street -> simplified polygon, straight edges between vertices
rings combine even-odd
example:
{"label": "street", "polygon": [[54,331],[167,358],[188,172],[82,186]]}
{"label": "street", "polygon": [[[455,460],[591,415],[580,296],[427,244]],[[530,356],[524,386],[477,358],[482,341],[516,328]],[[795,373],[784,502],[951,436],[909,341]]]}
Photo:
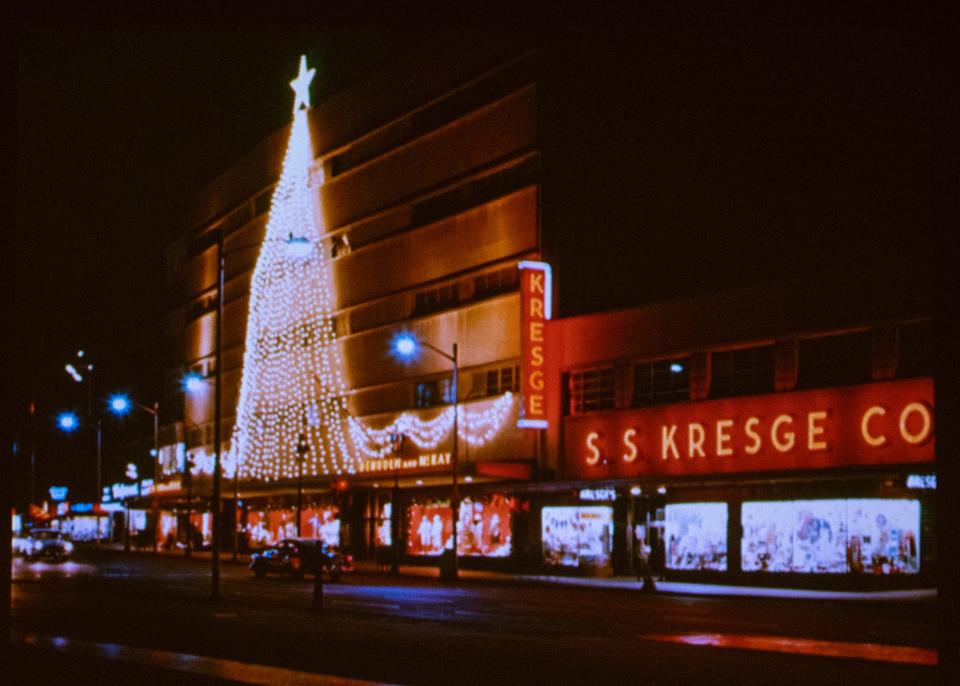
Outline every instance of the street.
{"label": "street", "polygon": [[928,664],[936,641],[934,602],[849,602],[759,598],[711,598],[663,594],[647,595],[633,590],[550,586],[542,584],[464,579],[455,585],[431,579],[355,573],[346,576],[343,583],[326,583],[324,612],[310,612],[313,582],[278,578],[256,579],[243,565],[223,564],[224,599],[216,606],[208,600],[209,564],[198,560],[103,551],[86,553],[63,565],[14,562],[13,626],[21,635],[60,636],[222,658],[328,674],[406,684],[518,682],[533,683],[596,683],[617,678],[628,683],[843,683],[853,679],[879,683],[932,683],[937,671]]}

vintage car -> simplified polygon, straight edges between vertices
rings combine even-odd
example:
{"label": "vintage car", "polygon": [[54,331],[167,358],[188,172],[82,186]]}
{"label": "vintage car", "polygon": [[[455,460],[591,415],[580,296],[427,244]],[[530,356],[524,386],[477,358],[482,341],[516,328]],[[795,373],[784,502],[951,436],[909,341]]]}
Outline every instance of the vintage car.
{"label": "vintage car", "polygon": [[298,579],[308,574],[315,575],[321,572],[334,582],[339,580],[343,572],[353,571],[352,556],[343,555],[320,539],[300,538],[289,538],[282,540],[276,545],[255,553],[251,557],[250,568],[259,579],[271,573],[291,576]]}
{"label": "vintage car", "polygon": [[35,529],[30,534],[25,545],[25,558],[30,561],[49,559],[56,562],[64,561],[70,558],[73,552],[73,545],[62,532],[52,529]]}

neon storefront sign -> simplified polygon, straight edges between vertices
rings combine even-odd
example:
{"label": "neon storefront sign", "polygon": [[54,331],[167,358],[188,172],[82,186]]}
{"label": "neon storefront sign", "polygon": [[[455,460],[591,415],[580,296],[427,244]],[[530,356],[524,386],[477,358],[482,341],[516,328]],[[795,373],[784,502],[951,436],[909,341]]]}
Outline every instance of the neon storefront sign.
{"label": "neon storefront sign", "polygon": [[930,379],[915,379],[885,383],[670,405],[639,410],[570,417],[564,422],[565,463],[571,478],[603,478],[836,467],[841,466],[932,462],[934,458],[933,389]]}

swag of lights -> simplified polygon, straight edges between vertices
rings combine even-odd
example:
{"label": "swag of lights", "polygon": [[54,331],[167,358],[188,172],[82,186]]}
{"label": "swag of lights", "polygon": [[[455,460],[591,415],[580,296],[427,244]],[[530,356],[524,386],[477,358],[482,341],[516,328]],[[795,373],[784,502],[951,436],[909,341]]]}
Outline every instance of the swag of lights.
{"label": "swag of lights", "polygon": [[[427,421],[411,413],[403,413],[386,426],[378,429],[364,426],[360,420],[353,417],[348,417],[350,437],[353,443],[364,457],[382,458],[393,452],[393,437],[402,433],[418,447],[427,450],[435,450],[451,432],[453,424],[453,408],[449,407],[439,415]],[[506,392],[484,410],[477,412],[468,412],[462,405],[458,407],[458,437],[474,447],[482,446],[492,440],[500,430],[513,408],[515,397],[511,392]]]}

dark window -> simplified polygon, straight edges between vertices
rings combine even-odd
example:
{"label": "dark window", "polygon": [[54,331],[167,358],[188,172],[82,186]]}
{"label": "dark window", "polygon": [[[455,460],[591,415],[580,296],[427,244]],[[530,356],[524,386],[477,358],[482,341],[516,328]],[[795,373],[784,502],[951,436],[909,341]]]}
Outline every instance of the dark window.
{"label": "dark window", "polygon": [[519,281],[519,270],[515,267],[511,266],[503,269],[479,275],[474,280],[474,298],[478,298],[486,297],[512,290],[516,287]]}
{"label": "dark window", "polygon": [[578,414],[593,411],[614,408],[614,402],[615,376],[613,367],[572,372],[568,376],[569,408],[569,414]]}
{"label": "dark window", "polygon": [[899,327],[899,357],[897,367],[897,377],[902,378],[934,376],[935,354],[934,335],[932,323],[928,322],[903,325]]}
{"label": "dark window", "polygon": [[774,345],[711,353],[711,382],[710,395],[715,398],[770,393],[774,388]]}
{"label": "dark window", "polygon": [[415,390],[415,396],[414,400],[416,408],[426,408],[444,404],[452,404],[452,385],[450,379],[442,379],[440,380],[428,380],[417,383]]}
{"label": "dark window", "polygon": [[451,307],[457,304],[459,300],[459,283],[454,283],[441,287],[417,293],[415,297],[415,314],[420,314],[437,311]]}
{"label": "dark window", "polygon": [[799,370],[797,388],[804,389],[865,383],[871,382],[872,354],[872,339],[869,331],[801,340],[799,347]]}
{"label": "dark window", "polygon": [[504,170],[453,188],[417,203],[412,209],[412,225],[419,226],[430,223],[480,205],[526,187],[536,182],[539,170],[538,163],[534,157]]}
{"label": "dark window", "polygon": [[456,91],[412,114],[407,127],[386,132],[369,140],[367,144],[356,145],[331,159],[331,176],[335,176],[378,156],[393,148],[422,135],[502,97],[518,89],[533,79],[532,62],[527,60],[519,68],[511,67],[497,72],[463,89]]}
{"label": "dark window", "polygon": [[517,392],[519,385],[519,366],[509,366],[497,369],[489,370],[484,375],[483,391],[481,396],[490,396],[503,394],[509,391],[513,392]]}
{"label": "dark window", "polygon": [[419,408],[431,407],[439,404],[439,390],[437,381],[425,381],[417,384],[415,398],[415,406]]}
{"label": "dark window", "polygon": [[637,407],[683,401],[689,399],[689,365],[687,359],[677,359],[634,364],[634,369],[632,406]]}

